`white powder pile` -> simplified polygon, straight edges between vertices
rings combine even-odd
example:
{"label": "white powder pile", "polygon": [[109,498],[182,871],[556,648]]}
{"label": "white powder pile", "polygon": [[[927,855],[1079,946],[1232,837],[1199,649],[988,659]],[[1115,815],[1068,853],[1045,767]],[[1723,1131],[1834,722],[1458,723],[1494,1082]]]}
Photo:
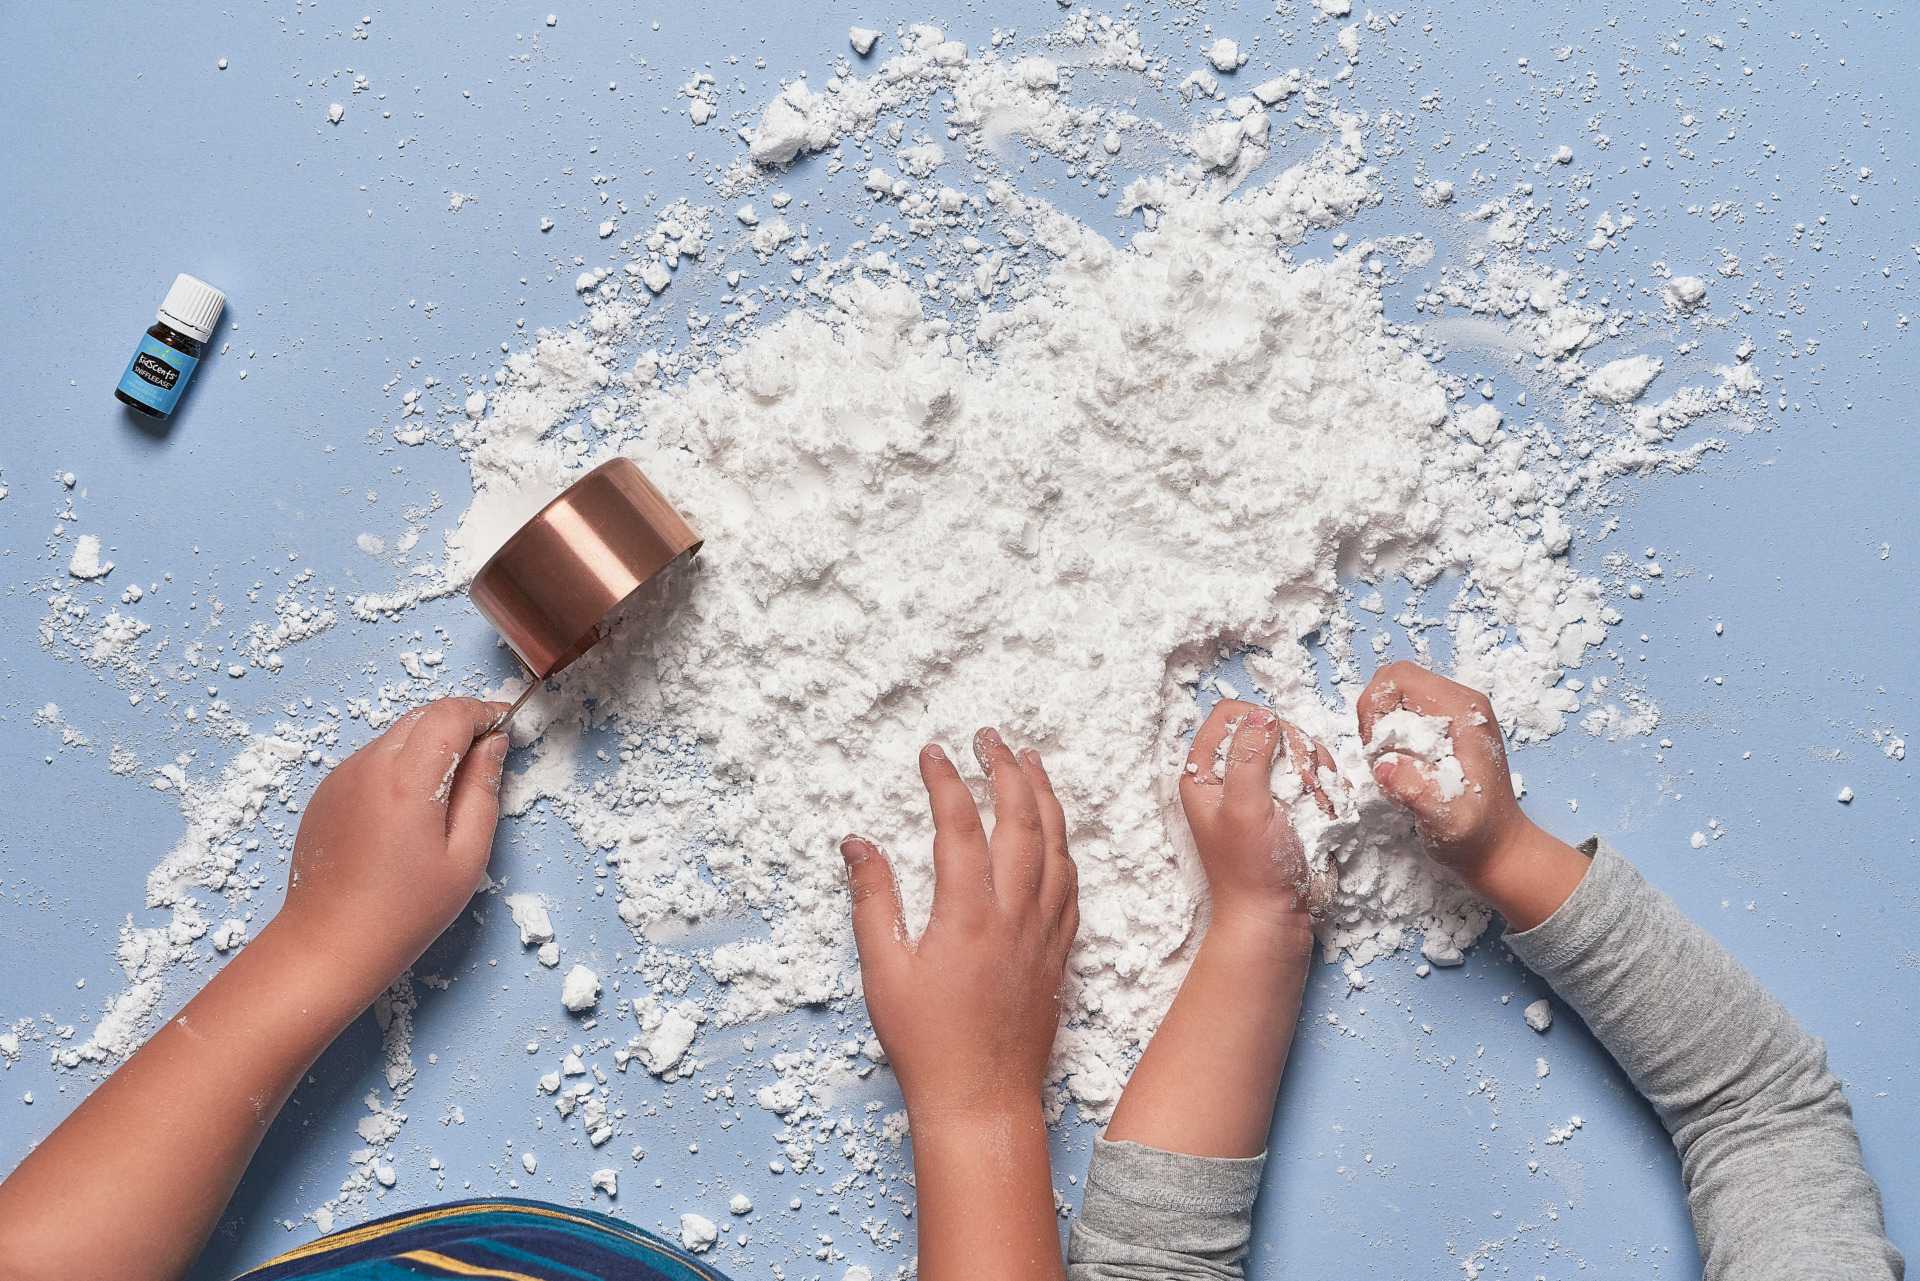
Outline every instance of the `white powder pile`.
{"label": "white powder pile", "polygon": [[[481,414],[451,423],[476,487],[436,592],[464,582],[516,526],[585,468],[624,453],[689,515],[707,540],[700,558],[627,608],[615,635],[528,703],[513,732],[533,749],[502,791],[509,814],[545,798],[613,868],[621,914],[652,957],[651,927],[745,910],[768,922],[755,936],[690,955],[721,988],[713,1005],[637,1000],[631,1052],[654,1075],[673,1075],[706,1020],[734,1024],[856,992],[837,839],[857,827],[890,848],[916,929],[931,899],[928,818],[912,761],[928,740],[959,746],[983,723],[1043,752],[1067,809],[1081,871],[1082,927],[1070,969],[1072,1011],[1052,1071],[1088,1114],[1103,1115],[1180,982],[1205,892],[1172,788],[1201,675],[1219,656],[1242,647],[1257,690],[1334,751],[1330,820],[1297,780],[1275,779],[1318,863],[1342,873],[1321,939],[1358,987],[1365,963],[1420,934],[1434,964],[1455,964],[1489,919],[1484,905],[1419,854],[1407,817],[1377,792],[1348,704],[1363,682],[1343,577],[1426,586],[1470,568],[1478,592],[1449,604],[1457,676],[1490,693],[1505,732],[1522,741],[1558,733],[1581,700],[1559,680],[1618,618],[1559,557],[1572,542],[1567,513],[1610,477],[1650,465],[1690,466],[1657,446],[1726,398],[1693,388],[1609,436],[1593,395],[1568,392],[1566,422],[1587,441],[1570,459],[1543,436],[1510,433],[1493,407],[1449,412],[1466,391],[1382,327],[1380,254],[1423,263],[1432,250],[1413,237],[1301,263],[1284,250],[1379,199],[1362,118],[1335,111],[1326,145],[1262,185],[1223,195],[1268,154],[1253,108],[1234,117],[1235,151],[1132,183],[1123,201],[1151,227],[1124,249],[997,179],[967,197],[938,186],[955,149],[905,140],[899,119],[935,90],[953,95],[951,140],[978,162],[999,130],[1100,168],[1136,120],[1073,107],[1045,59],[1002,60],[913,27],[899,55],[865,81],[844,70],[828,95],[797,81],[763,112],[721,194],[740,196],[801,154],[876,136],[901,148],[864,186],[937,255],[959,237],[958,285],[914,282],[893,259],[890,223],[834,260],[783,218],[737,217],[754,254],[815,266],[803,294],[817,309],[756,325],[750,299],[729,322],[734,346],[699,331],[684,350],[662,352],[642,293],[601,269],[580,277],[586,321],[513,357]],[[1568,297],[1566,276],[1506,266],[1475,279],[1478,290],[1526,287],[1543,362],[1566,361],[1569,387],[1604,315]],[[721,221],[681,201],[661,219],[625,273],[688,271]],[[1445,734],[1406,713],[1374,745],[1427,760],[1452,798],[1465,786]],[[1129,68],[1138,37],[1070,24],[1055,36],[1100,66]],[[590,728],[620,737],[618,765],[586,771],[581,738]],[[1305,638],[1324,638],[1342,701],[1321,695]],[[1594,732],[1630,732],[1640,724],[1610,705],[1588,715]],[[1046,257],[989,253],[983,235]],[[1324,83],[1288,76],[1311,105]]]}
{"label": "white powder pile", "polygon": [[1662,363],[1659,358],[1643,354],[1610,362],[1602,366],[1586,378],[1586,389],[1595,399],[1609,405],[1624,405],[1639,399],[1662,369]]}
{"label": "white powder pile", "polygon": [[[1158,229],[1127,253],[1055,214],[1051,273],[1023,303],[982,318],[971,345],[926,320],[912,291],[855,270],[821,315],[791,315],[679,387],[656,387],[657,357],[621,351],[630,304],[597,294],[588,332],[543,340],[469,437],[477,495],[454,542],[453,577],[469,576],[511,529],[587,464],[625,452],[693,518],[708,542],[700,558],[515,721],[517,739],[543,735],[506,795],[513,811],[545,795],[617,870],[621,915],[639,932],[665,917],[746,908],[774,917],[767,932],[701,958],[727,993],[716,1014],[726,1024],[828,999],[853,984],[837,838],[856,826],[885,840],[900,871],[912,923],[924,922],[931,887],[925,802],[911,764],[921,743],[961,744],[986,723],[1044,752],[1068,811],[1082,874],[1082,929],[1071,970],[1076,1016],[1061,1036],[1054,1072],[1095,1112],[1117,1096],[1128,1047],[1148,1037],[1178,985],[1202,889],[1170,791],[1201,670],[1224,645],[1260,647],[1247,668],[1284,713],[1341,750],[1345,810],[1316,835],[1316,857],[1343,866],[1343,890],[1323,939],[1357,966],[1419,930],[1455,950],[1485,927],[1485,909],[1418,855],[1405,822],[1373,789],[1347,712],[1317,695],[1303,638],[1344,618],[1341,566],[1428,583],[1452,566],[1480,566],[1487,595],[1459,615],[1461,662],[1523,739],[1557,731],[1577,702],[1551,686],[1602,632],[1600,594],[1526,536],[1513,503],[1454,466],[1447,398],[1429,365],[1377,339],[1379,301],[1354,256],[1294,265],[1273,252],[1299,228],[1290,193],[1339,170],[1325,155],[1236,200],[1170,195]],[[600,786],[578,777],[574,756],[590,721],[625,735],[621,765]],[[664,732],[676,746],[697,741],[704,773],[662,777],[654,756]],[[554,430],[575,411],[605,400],[591,449]]]}
{"label": "white powder pile", "polygon": [[582,1013],[592,1008],[598,1001],[601,988],[600,982],[594,971],[583,965],[575,964],[564,978],[561,993],[561,1000],[566,1009],[574,1013]]}

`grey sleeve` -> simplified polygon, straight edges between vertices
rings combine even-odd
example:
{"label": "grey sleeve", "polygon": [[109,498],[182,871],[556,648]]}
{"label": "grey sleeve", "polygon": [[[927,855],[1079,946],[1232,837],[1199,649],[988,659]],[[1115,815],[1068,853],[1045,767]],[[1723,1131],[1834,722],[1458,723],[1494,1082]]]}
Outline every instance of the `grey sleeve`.
{"label": "grey sleeve", "polygon": [[1878,1187],[1864,1169],[1858,1137],[1840,1080],[1828,1069],[1823,1042],[1806,1033],[1769,989],[1597,836],[1580,848],[1594,860],[1577,889],[1549,920],[1529,931],[1507,935],[1507,944],[1575,1010],[1653,1105],[1678,1151],[1707,1281],[1784,1281],[1805,1277],[1902,1278],[1904,1259],[1887,1239]]}
{"label": "grey sleeve", "polygon": [[1067,1281],[1239,1281],[1251,1233],[1252,1212],[1266,1158],[1206,1158],[1163,1151],[1127,1141],[1113,1142],[1097,1137],[1087,1174],[1081,1213],[1072,1225],[1067,1254]]}

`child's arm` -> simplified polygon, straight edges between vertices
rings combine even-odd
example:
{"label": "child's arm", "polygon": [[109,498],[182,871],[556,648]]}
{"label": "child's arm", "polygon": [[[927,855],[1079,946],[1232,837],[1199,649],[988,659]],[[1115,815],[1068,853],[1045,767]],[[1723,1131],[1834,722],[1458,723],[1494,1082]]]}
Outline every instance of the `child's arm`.
{"label": "child's arm", "polygon": [[841,847],[849,872],[855,936],[868,1012],[903,1092],[911,1126],[919,1224],[919,1276],[931,1281],[984,1277],[1014,1281],[1060,1278],[1062,1270],[1040,1088],[1061,1015],[1060,993],[1067,953],[1078,924],[1075,869],[1066,848],[1064,815],[1036,752],[1015,756],[991,729],[975,737],[974,749],[992,789],[996,822],[989,840],[971,794],[947,755],[936,745],[922,750],[919,764],[934,816],[935,897],[929,925],[917,940],[908,938],[890,864],[870,842],[850,835]]}
{"label": "child's arm", "polygon": [[1899,1278],[1903,1259],[1886,1238],[1878,1189],[1866,1172],[1842,1084],[1827,1067],[1822,1043],[1802,1030],[1781,1003],[1745,968],[1598,837],[1577,851],[1533,826],[1516,803],[1492,710],[1483,695],[1401,662],[1377,673],[1358,707],[1363,741],[1379,716],[1398,707],[1452,719],[1455,750],[1470,787],[1450,804],[1439,800],[1421,763],[1385,757],[1375,771],[1384,790],[1411,811],[1429,854],[1456,870],[1509,921],[1508,945],[1574,1008],[1657,1110],[1678,1150],[1707,1279],[1821,1276]]}
{"label": "child's arm", "polygon": [[299,828],[285,904],[269,924],[0,1184],[0,1234],[9,1278],[170,1278],[184,1275],[197,1256],[276,1113],[313,1059],[464,909],[485,869],[495,823],[504,735],[474,740],[502,710],[501,705],[451,698],[409,715],[335,769],[318,787]]}
{"label": "child's arm", "polygon": [[[1277,1093],[1301,1001],[1313,942],[1309,909],[1312,888],[1301,844],[1271,795],[1275,751],[1282,751],[1324,805],[1317,774],[1332,758],[1264,707],[1222,700],[1197,734],[1180,785],[1181,800],[1210,886],[1212,918],[1180,991],[1135,1068],[1090,1165],[1082,1214],[1074,1226],[1069,1249],[1070,1277],[1100,1279],[1240,1276]],[[1228,736],[1224,773],[1215,769],[1219,747]]]}

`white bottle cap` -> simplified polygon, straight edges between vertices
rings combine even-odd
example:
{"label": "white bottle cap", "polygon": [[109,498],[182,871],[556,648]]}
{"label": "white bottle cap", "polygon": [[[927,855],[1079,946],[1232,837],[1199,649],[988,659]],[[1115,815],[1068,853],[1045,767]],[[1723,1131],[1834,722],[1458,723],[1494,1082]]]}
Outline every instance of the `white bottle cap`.
{"label": "white bottle cap", "polygon": [[157,314],[157,319],[200,342],[207,342],[212,336],[226,299],[223,292],[189,275],[180,274],[169,290]]}

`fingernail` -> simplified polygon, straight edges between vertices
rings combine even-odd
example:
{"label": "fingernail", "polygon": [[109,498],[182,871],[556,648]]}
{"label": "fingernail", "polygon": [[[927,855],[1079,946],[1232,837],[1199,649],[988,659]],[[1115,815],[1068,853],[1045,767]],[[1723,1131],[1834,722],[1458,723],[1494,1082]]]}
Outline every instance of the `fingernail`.
{"label": "fingernail", "polygon": [[992,746],[1004,746],[1003,742],[995,729],[990,727],[979,730],[977,736],[980,741]]}
{"label": "fingernail", "polygon": [[1249,714],[1248,719],[1254,726],[1264,729],[1268,728],[1277,723],[1277,716],[1271,711],[1263,707],[1255,710]]}
{"label": "fingernail", "polygon": [[865,862],[873,852],[873,847],[860,836],[850,835],[843,839],[840,848],[844,861],[850,866]]}
{"label": "fingernail", "polygon": [[504,761],[510,746],[508,735],[504,732],[496,732],[489,735],[486,749],[489,760],[497,764]]}
{"label": "fingernail", "polygon": [[937,744],[930,744],[924,749],[927,756],[936,760],[946,760],[947,757],[942,747]]}
{"label": "fingernail", "polygon": [[1041,766],[1041,759],[1039,753],[1033,749],[1027,749],[1023,754],[1024,761],[1028,764],[1037,767]]}
{"label": "fingernail", "polygon": [[1388,786],[1395,770],[1396,762],[1392,757],[1380,759],[1375,765],[1373,772],[1377,783],[1383,787]]}

